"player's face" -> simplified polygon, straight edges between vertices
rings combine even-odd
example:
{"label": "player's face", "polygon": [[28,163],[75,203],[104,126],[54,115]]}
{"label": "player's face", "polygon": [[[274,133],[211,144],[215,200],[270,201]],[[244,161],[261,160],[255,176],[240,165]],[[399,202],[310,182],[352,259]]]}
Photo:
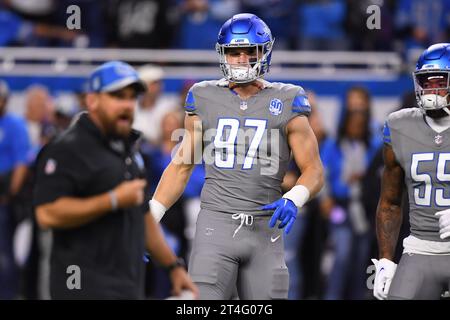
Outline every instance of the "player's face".
{"label": "player's face", "polygon": [[134,118],[134,110],[137,99],[137,92],[131,85],[120,90],[112,92],[99,94],[99,101],[98,116],[105,130],[106,134],[117,137],[127,138],[130,133]]}
{"label": "player's face", "polygon": [[248,66],[249,64],[253,64],[257,62],[258,55],[257,48],[255,47],[244,47],[240,48],[227,48],[225,52],[226,56],[227,62],[232,65],[239,65]]}
{"label": "player's face", "polygon": [[447,79],[443,77],[431,77],[429,78],[423,82],[422,87],[424,91],[424,94],[435,94],[445,97],[449,90],[445,89],[447,86]]}

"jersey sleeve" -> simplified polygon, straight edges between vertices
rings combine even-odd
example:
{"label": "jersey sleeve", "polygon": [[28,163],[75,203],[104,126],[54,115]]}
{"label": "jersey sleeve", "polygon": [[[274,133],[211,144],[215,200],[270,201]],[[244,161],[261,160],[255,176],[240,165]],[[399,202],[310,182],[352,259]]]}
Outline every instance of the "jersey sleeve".
{"label": "jersey sleeve", "polygon": [[185,111],[188,115],[196,115],[198,114],[198,110],[197,108],[193,90],[193,88],[191,88],[188,92],[186,96],[184,107]]}
{"label": "jersey sleeve", "polygon": [[383,128],[383,142],[385,146],[390,146],[395,155],[396,159],[401,165],[404,161],[402,154],[402,145],[403,135],[399,133],[405,125],[405,121],[410,122],[409,113],[407,109],[403,109],[389,114]]}
{"label": "jersey sleeve", "polygon": [[291,108],[293,114],[296,115],[301,115],[308,116],[311,112],[311,107],[307,97],[307,95],[303,88],[300,88],[297,92],[293,100]]}
{"label": "jersey sleeve", "polygon": [[285,106],[286,112],[283,112],[283,123],[282,127],[284,132],[287,125],[292,119],[298,116],[308,116],[311,112],[311,107],[308,100],[306,93],[301,87],[297,86],[291,86],[289,90],[290,98],[286,102],[287,105]]}
{"label": "jersey sleeve", "polygon": [[190,88],[186,96],[184,107],[185,111],[187,115],[195,115],[202,119],[203,122],[208,118],[208,113],[205,107],[205,97],[209,94],[209,87],[205,81],[194,84],[191,88]]}
{"label": "jersey sleeve", "polygon": [[52,202],[61,197],[66,196],[76,196],[80,179],[80,173],[87,170],[82,168],[81,160],[72,152],[67,147],[57,144],[49,143],[38,155],[36,171],[36,182],[33,195],[34,205],[40,205],[46,203]]}

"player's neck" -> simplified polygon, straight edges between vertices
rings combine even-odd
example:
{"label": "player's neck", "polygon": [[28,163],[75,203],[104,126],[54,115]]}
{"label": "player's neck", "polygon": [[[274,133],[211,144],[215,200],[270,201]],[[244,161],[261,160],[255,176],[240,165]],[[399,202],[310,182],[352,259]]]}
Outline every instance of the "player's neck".
{"label": "player's neck", "polygon": [[435,131],[439,133],[440,133],[450,128],[450,116],[446,116],[441,118],[432,118],[428,116],[426,116],[426,121],[429,126]]}
{"label": "player's neck", "polygon": [[263,89],[263,84],[261,83],[257,80],[256,80],[249,83],[244,83],[240,84],[232,83],[230,81],[229,88],[237,93],[241,99],[247,99],[254,95]]}

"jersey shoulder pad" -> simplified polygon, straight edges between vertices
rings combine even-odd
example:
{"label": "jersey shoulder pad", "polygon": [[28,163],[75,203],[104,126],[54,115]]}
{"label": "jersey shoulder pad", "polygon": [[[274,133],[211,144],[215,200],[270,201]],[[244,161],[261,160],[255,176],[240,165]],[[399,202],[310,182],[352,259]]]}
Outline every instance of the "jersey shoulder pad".
{"label": "jersey shoulder pad", "polygon": [[211,80],[209,81],[202,81],[194,84],[189,90],[186,97],[184,108],[187,113],[192,114],[196,114],[200,111],[198,109],[199,107],[198,102],[199,98],[204,98],[213,95],[214,91],[217,87],[217,80]]}
{"label": "jersey shoulder pad", "polygon": [[290,104],[291,112],[299,114],[309,115],[311,111],[311,107],[308,99],[307,94],[304,89],[300,86],[292,84],[280,83],[274,82],[276,83],[272,83],[273,87],[281,91],[286,97],[288,101],[292,101]]}
{"label": "jersey shoulder pad", "polygon": [[311,106],[308,99],[307,95],[305,91],[302,87],[298,86],[295,86],[296,91],[295,96],[292,103],[292,111],[295,113],[299,113],[303,114],[308,115],[311,113]]}
{"label": "jersey shoulder pad", "polygon": [[408,108],[402,109],[391,113],[388,117],[386,122],[390,129],[400,130],[406,126],[411,126],[413,122],[417,121],[417,120],[422,118],[423,115],[421,110],[418,108]]}

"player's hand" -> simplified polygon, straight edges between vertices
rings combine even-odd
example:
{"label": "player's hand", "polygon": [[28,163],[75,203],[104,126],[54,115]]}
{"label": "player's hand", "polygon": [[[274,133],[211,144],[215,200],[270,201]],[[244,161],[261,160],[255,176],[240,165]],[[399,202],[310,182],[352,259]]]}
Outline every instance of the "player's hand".
{"label": "player's hand", "polygon": [[371,259],[376,268],[376,272],[375,276],[373,293],[375,297],[379,300],[386,300],[388,295],[391,283],[396,271],[397,265],[393,262],[387,259],[383,258],[379,260],[375,259]]}
{"label": "player's hand", "polygon": [[146,185],[146,179],[133,179],[135,180],[125,181],[118,185],[114,190],[116,194],[117,199],[119,208],[125,208],[139,205],[143,203],[144,199],[144,189]]}
{"label": "player's hand", "polygon": [[450,209],[446,209],[446,210],[439,211],[434,214],[439,217],[439,225],[440,231],[439,229],[440,237],[441,239],[445,239],[449,237],[450,237]]}
{"label": "player's hand", "polygon": [[281,229],[285,227],[285,234],[289,233],[296,219],[297,214],[297,210],[298,210],[293,201],[285,198],[282,198],[274,202],[266,205],[262,207],[262,210],[275,210],[269,222],[269,227],[273,228],[278,220],[282,222],[277,227]]}
{"label": "player's hand", "polygon": [[198,289],[196,285],[192,281],[185,269],[182,267],[175,267],[170,273],[170,277],[172,285],[172,294],[175,296],[179,296],[187,290],[192,292],[194,299],[198,299]]}

